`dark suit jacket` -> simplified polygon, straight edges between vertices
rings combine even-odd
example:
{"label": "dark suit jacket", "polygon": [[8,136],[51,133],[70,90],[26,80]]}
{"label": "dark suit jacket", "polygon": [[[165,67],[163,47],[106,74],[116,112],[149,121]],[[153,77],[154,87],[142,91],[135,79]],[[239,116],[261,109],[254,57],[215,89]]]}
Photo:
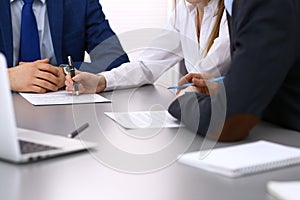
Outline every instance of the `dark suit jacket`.
{"label": "dark suit jacket", "polygon": [[[231,39],[231,51],[232,61],[230,69],[225,79],[224,84],[226,95],[226,119],[222,121],[211,122],[211,98],[207,95],[191,93],[182,96],[170,105],[169,112],[177,118],[182,120],[188,127],[202,135],[206,135],[209,124],[215,124],[220,128],[224,124],[220,140],[231,141],[239,140],[247,136],[249,131],[261,118],[288,128],[300,131],[300,16],[300,0],[274,0],[270,1],[262,0],[236,0],[233,5],[233,11],[232,16],[229,20]],[[207,134],[217,134],[211,132]]]}
{"label": "dark suit jacket", "polygon": [[[51,63],[54,64],[60,64],[67,63],[67,56],[72,56],[76,67],[82,70],[92,72],[98,72],[116,67],[125,62],[128,62],[128,57],[124,52],[117,37],[110,27],[108,22],[106,19],[98,0],[46,0],[51,34],[57,63]],[[9,67],[13,66],[13,44],[11,18],[10,7],[10,0],[0,0],[0,51],[5,54]],[[92,64],[82,63],[85,51],[90,53]],[[96,46],[100,44],[100,48]]]}

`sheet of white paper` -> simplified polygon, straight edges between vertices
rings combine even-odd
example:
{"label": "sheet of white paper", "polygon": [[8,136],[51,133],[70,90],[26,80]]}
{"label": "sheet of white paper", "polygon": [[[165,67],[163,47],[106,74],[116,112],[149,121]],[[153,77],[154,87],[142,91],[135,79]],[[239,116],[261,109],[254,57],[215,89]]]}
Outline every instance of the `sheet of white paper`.
{"label": "sheet of white paper", "polygon": [[111,101],[97,94],[81,94],[78,96],[74,95],[73,96],[71,92],[63,91],[59,91],[55,92],[50,92],[42,94],[30,93],[20,93],[21,97],[22,96],[33,105],[55,105],[74,104],[95,103],[109,102]]}
{"label": "sheet of white paper", "polygon": [[103,113],[112,119],[125,128],[129,129],[150,128],[174,128],[183,126],[178,120],[174,118],[166,111],[144,111],[140,112],[105,112]]}
{"label": "sheet of white paper", "polygon": [[276,198],[282,200],[299,200],[300,198],[300,181],[284,182],[283,182],[272,181],[267,184],[267,189],[269,194],[270,194]]}

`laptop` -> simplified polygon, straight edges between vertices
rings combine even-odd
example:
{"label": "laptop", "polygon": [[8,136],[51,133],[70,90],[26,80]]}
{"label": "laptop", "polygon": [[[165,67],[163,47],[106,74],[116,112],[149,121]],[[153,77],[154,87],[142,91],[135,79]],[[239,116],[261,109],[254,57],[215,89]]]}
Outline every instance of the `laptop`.
{"label": "laptop", "polygon": [[0,158],[9,161],[19,163],[23,163],[30,162],[61,155],[76,152],[82,151],[96,146],[96,144],[80,140],[59,136],[48,134],[32,130],[17,128],[16,123],[11,93],[8,76],[6,60],[4,56],[0,53],[0,93],[1,97],[0,110],[0,122],[1,126],[0,137]]}

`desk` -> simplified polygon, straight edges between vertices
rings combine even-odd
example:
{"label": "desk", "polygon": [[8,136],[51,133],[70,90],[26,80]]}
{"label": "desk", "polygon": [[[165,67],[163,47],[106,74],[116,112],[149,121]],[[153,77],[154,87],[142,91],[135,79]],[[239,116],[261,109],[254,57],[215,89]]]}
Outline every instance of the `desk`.
{"label": "desk", "polygon": [[[300,166],[296,166],[255,175],[232,179],[209,173],[174,162],[152,172],[136,174],[123,172],[121,168],[140,170],[134,166],[140,166],[144,163],[134,163],[118,158],[118,154],[113,155],[120,162],[111,161],[111,167],[101,162],[101,157],[109,147],[103,141],[107,140],[130,152],[139,149],[143,153],[161,146],[174,138],[178,133],[178,129],[147,130],[124,130],[102,113],[106,111],[124,111],[159,110],[166,109],[175,96],[161,85],[141,87],[137,89],[123,90],[105,93],[104,96],[112,99],[112,103],[95,104],[34,107],[17,94],[13,94],[17,122],[18,126],[48,132],[59,135],[66,135],[84,122],[89,122],[90,126],[88,130],[82,133],[81,137],[98,143],[99,147],[91,152],[84,152],[51,159],[29,164],[17,165],[0,161],[0,200],[80,200],[84,199],[93,200],[105,199],[110,200],[196,200],[252,200],[271,199],[266,193],[266,183],[270,180],[300,180]],[[296,132],[285,130],[267,123],[260,123],[252,132],[245,142],[254,141],[260,139],[264,139],[285,144],[300,146],[300,134]],[[187,138],[181,138],[183,143],[194,137],[192,144],[188,147],[190,151],[198,150],[203,138],[197,136],[185,129],[181,130],[186,133]],[[231,144],[219,143],[215,146],[226,146]],[[149,144],[144,142],[152,139],[156,141]],[[112,167],[119,168],[118,170],[112,169]]]}

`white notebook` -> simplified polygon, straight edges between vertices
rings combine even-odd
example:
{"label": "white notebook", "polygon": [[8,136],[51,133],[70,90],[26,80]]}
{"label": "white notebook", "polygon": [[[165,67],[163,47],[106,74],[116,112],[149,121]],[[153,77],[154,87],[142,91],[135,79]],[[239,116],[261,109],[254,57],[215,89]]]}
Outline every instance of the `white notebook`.
{"label": "white notebook", "polygon": [[282,200],[299,200],[300,198],[300,181],[286,182],[282,182],[272,181],[267,184],[267,189],[269,194],[270,194],[277,199]]}
{"label": "white notebook", "polygon": [[241,176],[265,171],[269,170],[288,166],[300,163],[300,148],[291,147],[270,142],[266,141],[259,141],[240,145],[214,149],[210,151],[196,152],[188,153],[183,155],[179,157],[179,162],[209,171],[215,173],[230,177],[237,177]]}

